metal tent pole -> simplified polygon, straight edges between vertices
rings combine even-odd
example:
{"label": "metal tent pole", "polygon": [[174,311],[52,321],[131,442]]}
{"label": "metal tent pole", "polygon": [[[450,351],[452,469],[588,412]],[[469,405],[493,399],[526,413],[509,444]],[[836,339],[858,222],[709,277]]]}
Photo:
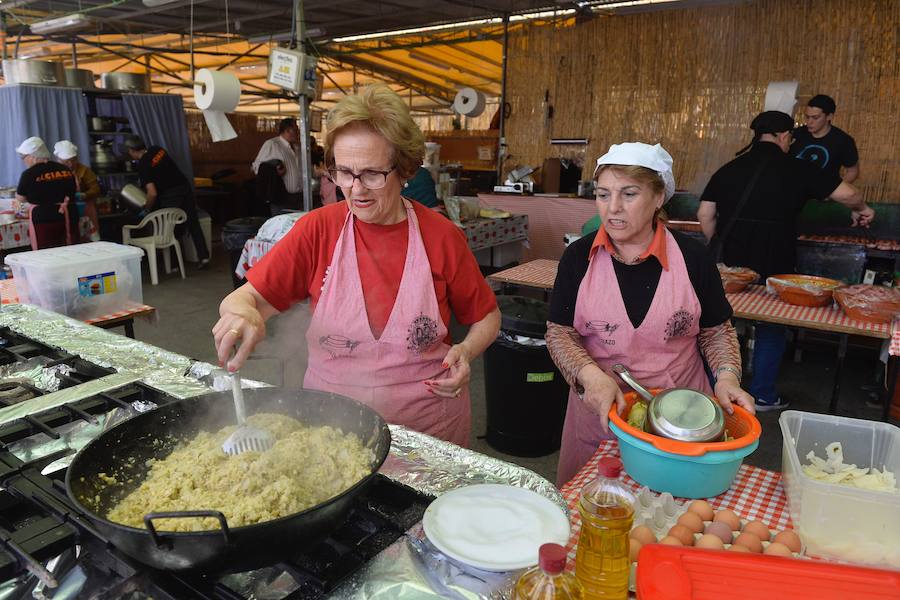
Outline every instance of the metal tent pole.
{"label": "metal tent pole", "polygon": [[509,13],[503,14],[503,37],[502,60],[502,68],[501,91],[499,109],[500,113],[499,126],[499,134],[497,158],[497,184],[502,184],[502,172],[506,146],[505,135],[505,115],[507,80],[508,46],[509,38]]}
{"label": "metal tent pole", "polygon": [[[308,211],[313,209],[311,178],[311,168],[309,140],[310,135],[309,112],[310,99],[306,95],[301,93],[298,98],[299,104],[300,152],[299,156],[303,201],[303,210]],[[303,0],[296,0],[295,5],[297,48],[305,53],[305,43],[306,33],[304,19]]]}

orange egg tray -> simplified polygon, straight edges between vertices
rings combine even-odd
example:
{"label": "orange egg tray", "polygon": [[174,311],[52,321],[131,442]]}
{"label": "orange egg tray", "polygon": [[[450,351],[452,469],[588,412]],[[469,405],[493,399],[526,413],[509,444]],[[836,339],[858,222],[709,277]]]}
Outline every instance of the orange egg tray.
{"label": "orange egg tray", "polygon": [[781,274],[770,276],[767,280],[767,285],[776,291],[781,300],[789,304],[810,307],[817,307],[826,306],[832,303],[834,290],[844,285],[841,281],[818,276],[795,274]]}
{"label": "orange egg tray", "polygon": [[[684,456],[700,456],[712,451],[736,450],[750,445],[761,436],[761,426],[756,417],[738,405],[733,405],[734,411],[732,415],[725,414],[725,427],[733,440],[721,442],[685,442],[668,439],[637,429],[626,422],[627,417],[633,405],[639,400],[636,392],[626,392],[624,396],[626,403],[626,408],[623,412],[625,416],[619,416],[614,404],[610,411],[609,418],[615,425],[629,434],[650,444],[662,451]],[[651,388],[650,392],[655,395],[663,390]]]}
{"label": "orange egg tray", "polygon": [[716,550],[710,550],[654,544],[642,547],[638,556],[636,585],[637,599],[642,600],[756,600],[763,598],[801,600],[887,600],[900,598],[900,572],[801,559]]}

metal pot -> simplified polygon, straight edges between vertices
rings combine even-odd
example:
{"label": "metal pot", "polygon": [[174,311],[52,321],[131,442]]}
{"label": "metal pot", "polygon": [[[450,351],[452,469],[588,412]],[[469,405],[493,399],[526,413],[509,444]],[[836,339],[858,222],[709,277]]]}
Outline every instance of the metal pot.
{"label": "metal pot", "polygon": [[58,62],[20,59],[3,60],[3,72],[7,84],[36,84],[48,86],[57,86],[64,85],[66,80],[63,64]]}
{"label": "metal pot", "polygon": [[[174,402],[136,416],[106,431],[77,453],[66,474],[67,493],[78,509],[88,516],[98,531],[116,547],[134,559],[158,569],[171,570],[201,570],[212,573],[256,568],[283,558],[307,543],[313,543],[344,521],[354,499],[372,479],[387,457],[391,441],[389,429],[383,419],[372,409],[351,399],[316,391],[263,388],[244,391],[248,413],[273,412],[294,417],[309,425],[329,425],[357,435],[374,454],[369,475],[339,495],[301,512],[253,525],[229,528],[223,515],[215,513],[221,528],[202,532],[167,532],[126,526],[109,521],[104,516],[122,497],[137,487],[146,475],[148,460],[165,458],[181,440],[193,436],[202,429],[216,430],[234,422],[231,393],[214,393]],[[116,474],[118,481],[130,481],[128,485],[110,487],[99,473]],[[167,518],[192,516],[186,513],[166,513]],[[148,512],[145,523],[161,518]]]}
{"label": "metal pot", "polygon": [[120,192],[122,199],[131,207],[139,211],[145,207],[147,202],[147,196],[141,189],[134,185],[129,183],[124,186]]}
{"label": "metal pot", "polygon": [[91,163],[95,171],[99,173],[120,172],[123,170],[123,161],[114,155],[112,148],[112,142],[107,140],[97,140],[90,148]]}
{"label": "metal pot", "polygon": [[151,80],[149,74],[120,72],[113,73],[103,73],[101,76],[101,83],[103,88],[111,90],[117,90],[131,92],[151,92]]}
{"label": "metal pot", "polygon": [[675,388],[664,390],[655,396],[633,378],[624,365],[616,364],[612,369],[626,384],[637,392],[648,404],[646,428],[650,433],[670,439],[687,442],[709,442],[722,440],[725,430],[724,412],[718,402],[704,393],[688,388]]}
{"label": "metal pot", "polygon": [[86,69],[70,68],[65,68],[65,85],[71,87],[75,87],[83,89],[95,89],[94,74],[92,71]]}
{"label": "metal pot", "polygon": [[108,132],[116,131],[116,120],[108,117],[90,117],[91,131]]}

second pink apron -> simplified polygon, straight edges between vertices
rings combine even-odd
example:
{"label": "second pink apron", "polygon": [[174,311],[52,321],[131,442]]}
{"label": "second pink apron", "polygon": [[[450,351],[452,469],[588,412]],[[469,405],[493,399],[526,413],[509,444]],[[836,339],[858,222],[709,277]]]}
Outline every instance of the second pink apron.
{"label": "second pink apron", "polygon": [[414,210],[405,199],[409,228],[408,245],[401,284],[387,323],[378,340],[371,331],[358,267],[352,213],[348,213],[332,259],[307,335],[309,361],[303,387],[344,395],[364,403],[377,410],[387,422],[401,425],[467,447],[471,422],[469,391],[465,386],[458,398],[446,399],[432,395],[424,383],[428,379],[446,377],[447,370],[442,368],[442,362],[450,347],[444,341],[448,331],[440,315],[429,263]]}
{"label": "second pink apron", "polygon": [[[691,387],[712,394],[698,347],[699,321],[702,308],[690,280],[681,250],[670,232],[666,231],[666,249],[669,269],[663,269],[651,306],[639,327],[635,328],[629,319],[610,255],[603,247],[597,250],[580,285],[575,308],[574,327],[582,337],[584,347],[599,366],[608,373],[615,363],[623,363],[639,381],[649,388]],[[600,441],[615,437],[602,431],[600,417],[592,412],[574,390],[570,389],[557,474],[557,486],[570,480],[595,452]],[[623,382],[617,381],[623,391],[631,391]]]}

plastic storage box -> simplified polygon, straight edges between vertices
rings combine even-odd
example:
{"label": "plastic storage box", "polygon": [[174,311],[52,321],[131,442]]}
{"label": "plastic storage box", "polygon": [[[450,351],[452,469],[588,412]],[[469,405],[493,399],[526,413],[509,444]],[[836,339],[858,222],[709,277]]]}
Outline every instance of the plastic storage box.
{"label": "plastic storage box", "polygon": [[6,257],[6,262],[12,269],[20,301],[32,304],[82,320],[88,320],[125,309],[136,304],[142,304],[142,287],[140,263],[143,253],[139,248],[107,242],[94,242],[13,254]]}
{"label": "plastic storage box", "polygon": [[900,477],[900,428],[885,423],[797,411],[784,411],[779,420],[783,436],[783,460],[784,482],[793,523],[805,546],[807,555],[835,559],[900,570],[900,493],[871,491],[845,485],[827,483],[811,479],[803,473],[802,466],[810,463],[806,456],[811,450],[824,459],[826,446],[834,442],[842,443],[844,462],[862,467],[885,469]]}

